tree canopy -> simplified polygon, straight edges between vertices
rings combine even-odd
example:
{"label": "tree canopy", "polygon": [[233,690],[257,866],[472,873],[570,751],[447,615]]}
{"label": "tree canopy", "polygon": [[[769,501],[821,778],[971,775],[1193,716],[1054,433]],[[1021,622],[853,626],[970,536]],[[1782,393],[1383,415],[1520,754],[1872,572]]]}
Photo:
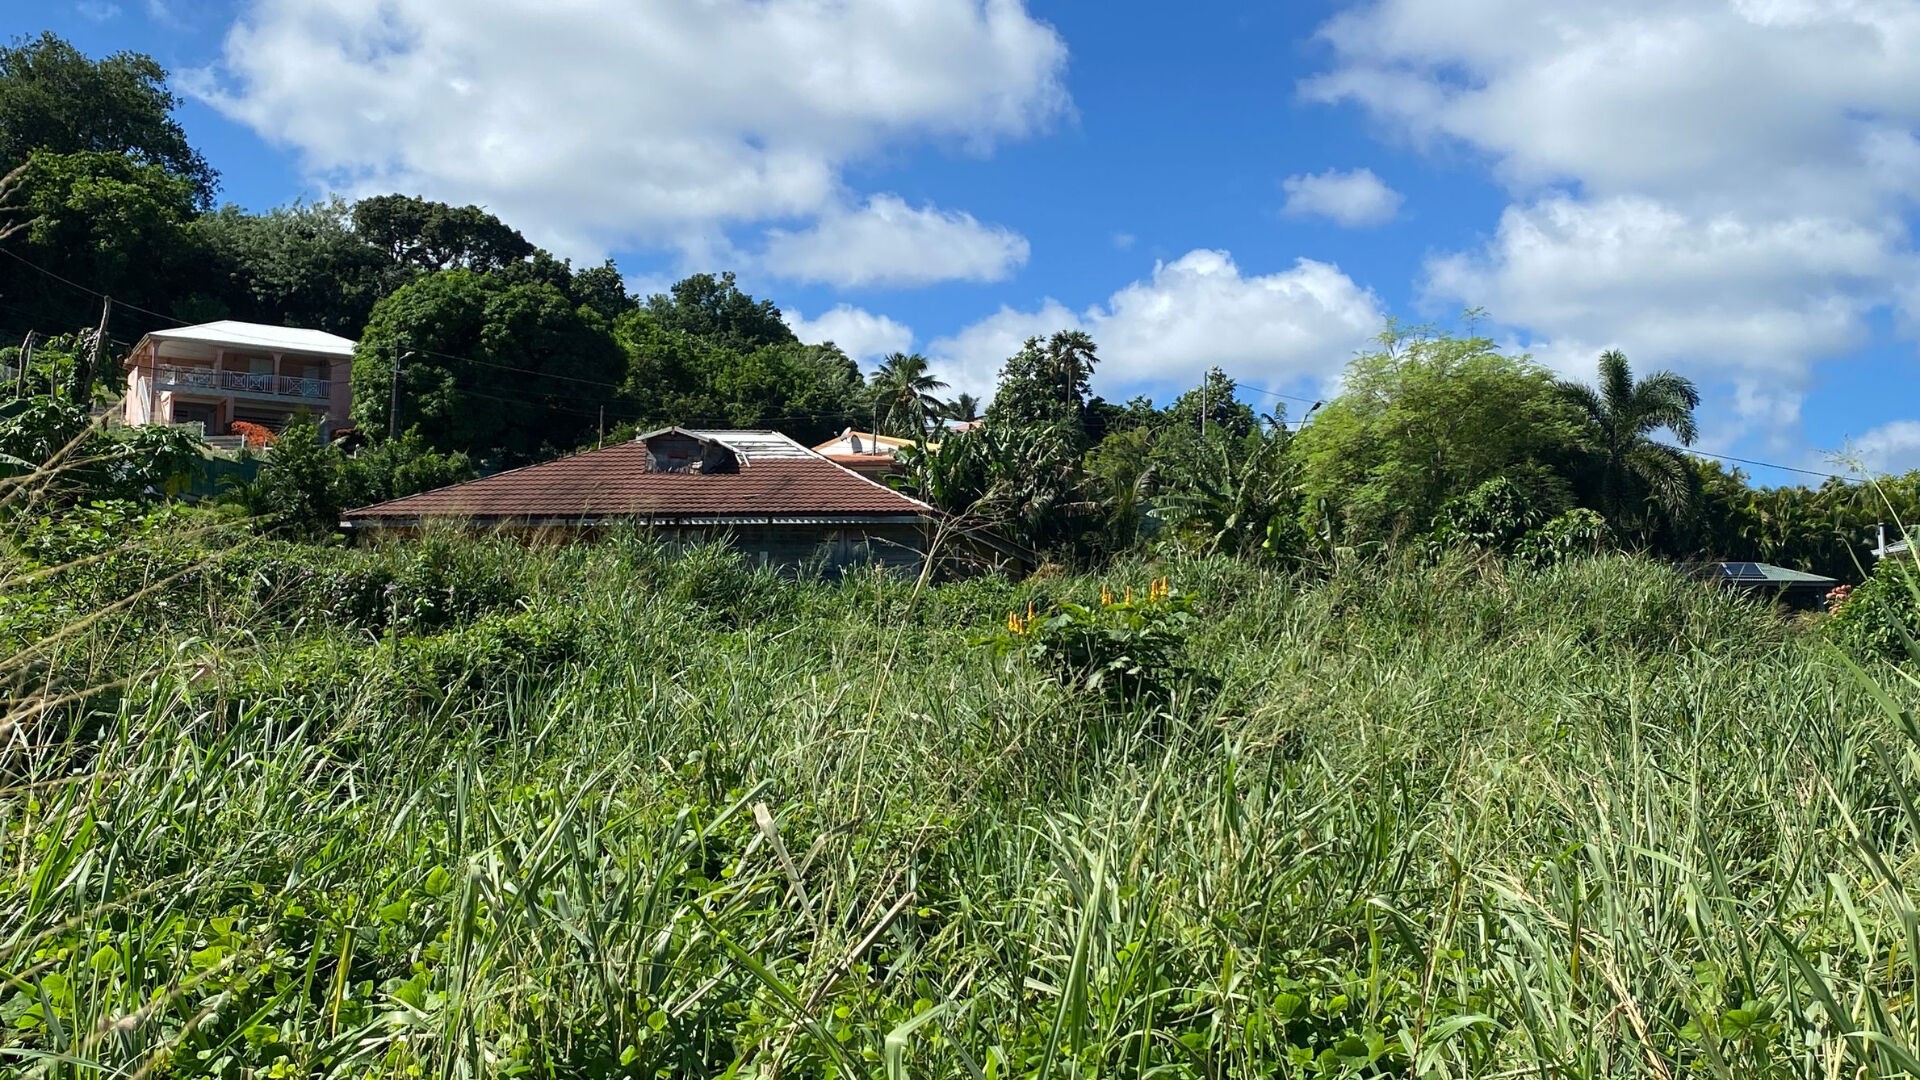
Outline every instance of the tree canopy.
{"label": "tree canopy", "polygon": [[122,154],[186,182],[197,208],[211,206],[218,176],[189,142],[184,130],[172,115],[181,101],[167,86],[167,72],[150,56],[125,51],[94,61],[64,40],[47,31],[36,38],[21,37],[0,50],[0,172],[8,171],[37,150],[61,155],[85,153]]}
{"label": "tree canopy", "polygon": [[1502,354],[1490,339],[1414,333],[1388,328],[1378,350],[1352,361],[1341,394],[1325,405],[1298,438],[1307,524],[1345,543],[1424,533],[1443,504],[1506,471],[1525,466],[1556,468],[1568,461],[1578,442],[1580,417],[1557,392],[1552,374],[1526,357]]}
{"label": "tree canopy", "polygon": [[[596,432],[600,409],[617,387],[625,365],[622,352],[598,314],[573,306],[561,291],[543,283],[513,283],[469,270],[448,270],[424,276],[381,301],[374,309],[354,359],[355,420],[375,432],[416,430],[431,448],[498,464],[519,464],[576,447]],[[389,416],[398,357],[398,420]]]}

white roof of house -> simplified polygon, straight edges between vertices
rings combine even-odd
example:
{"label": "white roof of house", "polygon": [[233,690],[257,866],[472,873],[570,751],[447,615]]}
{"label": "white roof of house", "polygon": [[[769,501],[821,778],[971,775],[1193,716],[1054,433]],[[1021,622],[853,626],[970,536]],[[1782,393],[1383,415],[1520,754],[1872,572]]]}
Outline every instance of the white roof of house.
{"label": "white roof of house", "polygon": [[350,358],[357,344],[352,340],[322,331],[225,320],[198,325],[150,332],[147,336],[160,341],[184,341],[231,347],[256,348],[272,351],[307,353]]}

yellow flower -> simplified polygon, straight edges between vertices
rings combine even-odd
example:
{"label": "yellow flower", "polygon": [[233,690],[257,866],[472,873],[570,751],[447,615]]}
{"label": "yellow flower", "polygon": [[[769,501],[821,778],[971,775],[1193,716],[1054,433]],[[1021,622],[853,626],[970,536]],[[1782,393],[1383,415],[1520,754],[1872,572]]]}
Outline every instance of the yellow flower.
{"label": "yellow flower", "polygon": [[1111,606],[1114,601],[1113,595],[1110,588],[1103,584],[1101,595],[1101,601],[1104,606]]}

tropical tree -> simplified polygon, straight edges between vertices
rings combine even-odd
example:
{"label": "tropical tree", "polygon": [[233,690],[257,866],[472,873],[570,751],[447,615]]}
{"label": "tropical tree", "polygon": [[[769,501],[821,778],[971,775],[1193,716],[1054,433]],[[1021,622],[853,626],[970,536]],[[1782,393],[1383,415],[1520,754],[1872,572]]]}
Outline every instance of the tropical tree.
{"label": "tropical tree", "polygon": [[876,422],[882,433],[917,439],[924,437],[929,418],[940,411],[941,403],[934,393],[949,385],[931,375],[928,361],[921,355],[895,352],[885,357],[869,384],[874,397]]}
{"label": "tropical tree", "polygon": [[1580,413],[1557,395],[1553,375],[1527,357],[1503,355],[1490,339],[1410,331],[1391,326],[1381,335],[1381,349],[1354,359],[1346,373],[1343,392],[1320,409],[1294,440],[1294,453],[1302,468],[1303,526],[1331,541],[1356,544],[1424,534],[1446,501],[1470,492],[1487,480],[1527,465],[1559,470],[1572,461],[1578,446]]}
{"label": "tropical tree", "polygon": [[968,524],[982,525],[1036,550],[1065,554],[1074,550],[1099,527],[1102,506],[1096,486],[1085,472],[1082,455],[1067,429],[1058,426],[1010,427],[990,419],[985,425],[947,437],[938,444],[910,448],[900,456],[906,472],[900,483],[907,491]]}
{"label": "tropical tree", "polygon": [[1098,361],[1094,340],[1083,331],[1059,331],[1046,339],[1028,338],[1020,352],[1007,360],[1000,375],[997,393],[987,412],[988,418],[1014,426],[1027,427],[1069,425],[1080,444],[1087,442],[1086,421],[1091,374]]}
{"label": "tropical tree", "polygon": [[668,293],[652,295],[643,306],[662,329],[682,332],[741,354],[769,345],[796,344],[798,340],[772,300],[758,300],[738,288],[733,272],[719,274],[697,273],[673,284]]}
{"label": "tropical tree", "polygon": [[1210,427],[1205,434],[1184,441],[1182,459],[1164,472],[1166,488],[1152,514],[1172,527],[1175,539],[1206,554],[1295,556],[1304,545],[1304,535],[1297,523],[1300,502],[1296,471],[1286,452],[1289,440],[1285,427],[1279,424],[1238,434],[1225,427]]}
{"label": "tropical tree", "polygon": [[1698,435],[1694,414],[1701,397],[1693,382],[1670,371],[1659,371],[1636,381],[1626,355],[1613,349],[1599,356],[1597,388],[1565,379],[1555,385],[1560,398],[1581,412],[1597,506],[1621,534],[1645,541],[1658,528],[1683,517],[1693,508],[1697,477],[1683,451],[1655,440],[1654,433],[1665,428],[1682,446],[1691,445]]}
{"label": "tropical tree", "polygon": [[63,155],[82,153],[126,154],[141,164],[153,165],[188,184],[196,208],[211,206],[218,175],[189,143],[185,131],[172,114],[182,102],[167,86],[167,73],[152,56],[124,51],[96,61],[49,31],[37,37],[17,39],[11,46],[0,46],[0,170],[15,168],[37,150]]}
{"label": "tropical tree", "polygon": [[[354,418],[374,434],[417,428],[430,449],[467,454],[477,464],[512,466],[578,446],[595,435],[600,409],[612,398],[626,366],[626,355],[595,312],[573,306],[557,288],[543,283],[509,283],[503,276],[460,269],[425,275],[377,303],[354,356],[353,377],[356,388]],[[394,401],[400,406],[397,416],[388,415]]]}
{"label": "tropical tree", "polygon": [[[27,227],[11,240],[24,259],[63,278],[112,295],[119,302],[172,315],[189,316],[203,272],[189,229],[197,214],[193,183],[132,155],[93,151],[65,154],[36,149],[19,179],[8,228],[25,218]],[[57,331],[96,324],[101,310],[100,299],[18,261],[7,258],[0,267],[0,288],[13,314],[27,326]]]}
{"label": "tropical tree", "polygon": [[970,422],[979,419],[981,414],[980,401],[973,395],[962,392],[942,405],[940,412],[945,419],[957,422]]}
{"label": "tropical tree", "polygon": [[194,220],[189,231],[207,253],[216,280],[210,284],[234,318],[280,325],[310,327],[357,339],[376,303],[405,284],[418,272],[392,259],[386,250],[370,242],[353,228],[354,206],[341,198],[317,202],[302,202],[254,215],[232,205]]}
{"label": "tropical tree", "polygon": [[500,269],[534,256],[536,249],[517,231],[480,207],[451,205],[410,196],[395,194],[362,199],[351,208],[354,231],[367,243],[381,250],[395,264],[429,272],[460,268],[484,272]]}

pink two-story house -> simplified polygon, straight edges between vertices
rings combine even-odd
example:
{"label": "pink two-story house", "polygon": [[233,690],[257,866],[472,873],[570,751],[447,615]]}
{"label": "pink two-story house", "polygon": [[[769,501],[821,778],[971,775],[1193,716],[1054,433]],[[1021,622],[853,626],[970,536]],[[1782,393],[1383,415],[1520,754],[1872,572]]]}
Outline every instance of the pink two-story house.
{"label": "pink two-story house", "polygon": [[209,437],[229,435],[231,424],[242,420],[278,431],[297,413],[314,414],[324,435],[348,424],[352,402],[351,362],[355,341],[324,332],[233,321],[222,321],[146,334],[126,359],[127,386],[123,417],[128,425],[199,423]]}

